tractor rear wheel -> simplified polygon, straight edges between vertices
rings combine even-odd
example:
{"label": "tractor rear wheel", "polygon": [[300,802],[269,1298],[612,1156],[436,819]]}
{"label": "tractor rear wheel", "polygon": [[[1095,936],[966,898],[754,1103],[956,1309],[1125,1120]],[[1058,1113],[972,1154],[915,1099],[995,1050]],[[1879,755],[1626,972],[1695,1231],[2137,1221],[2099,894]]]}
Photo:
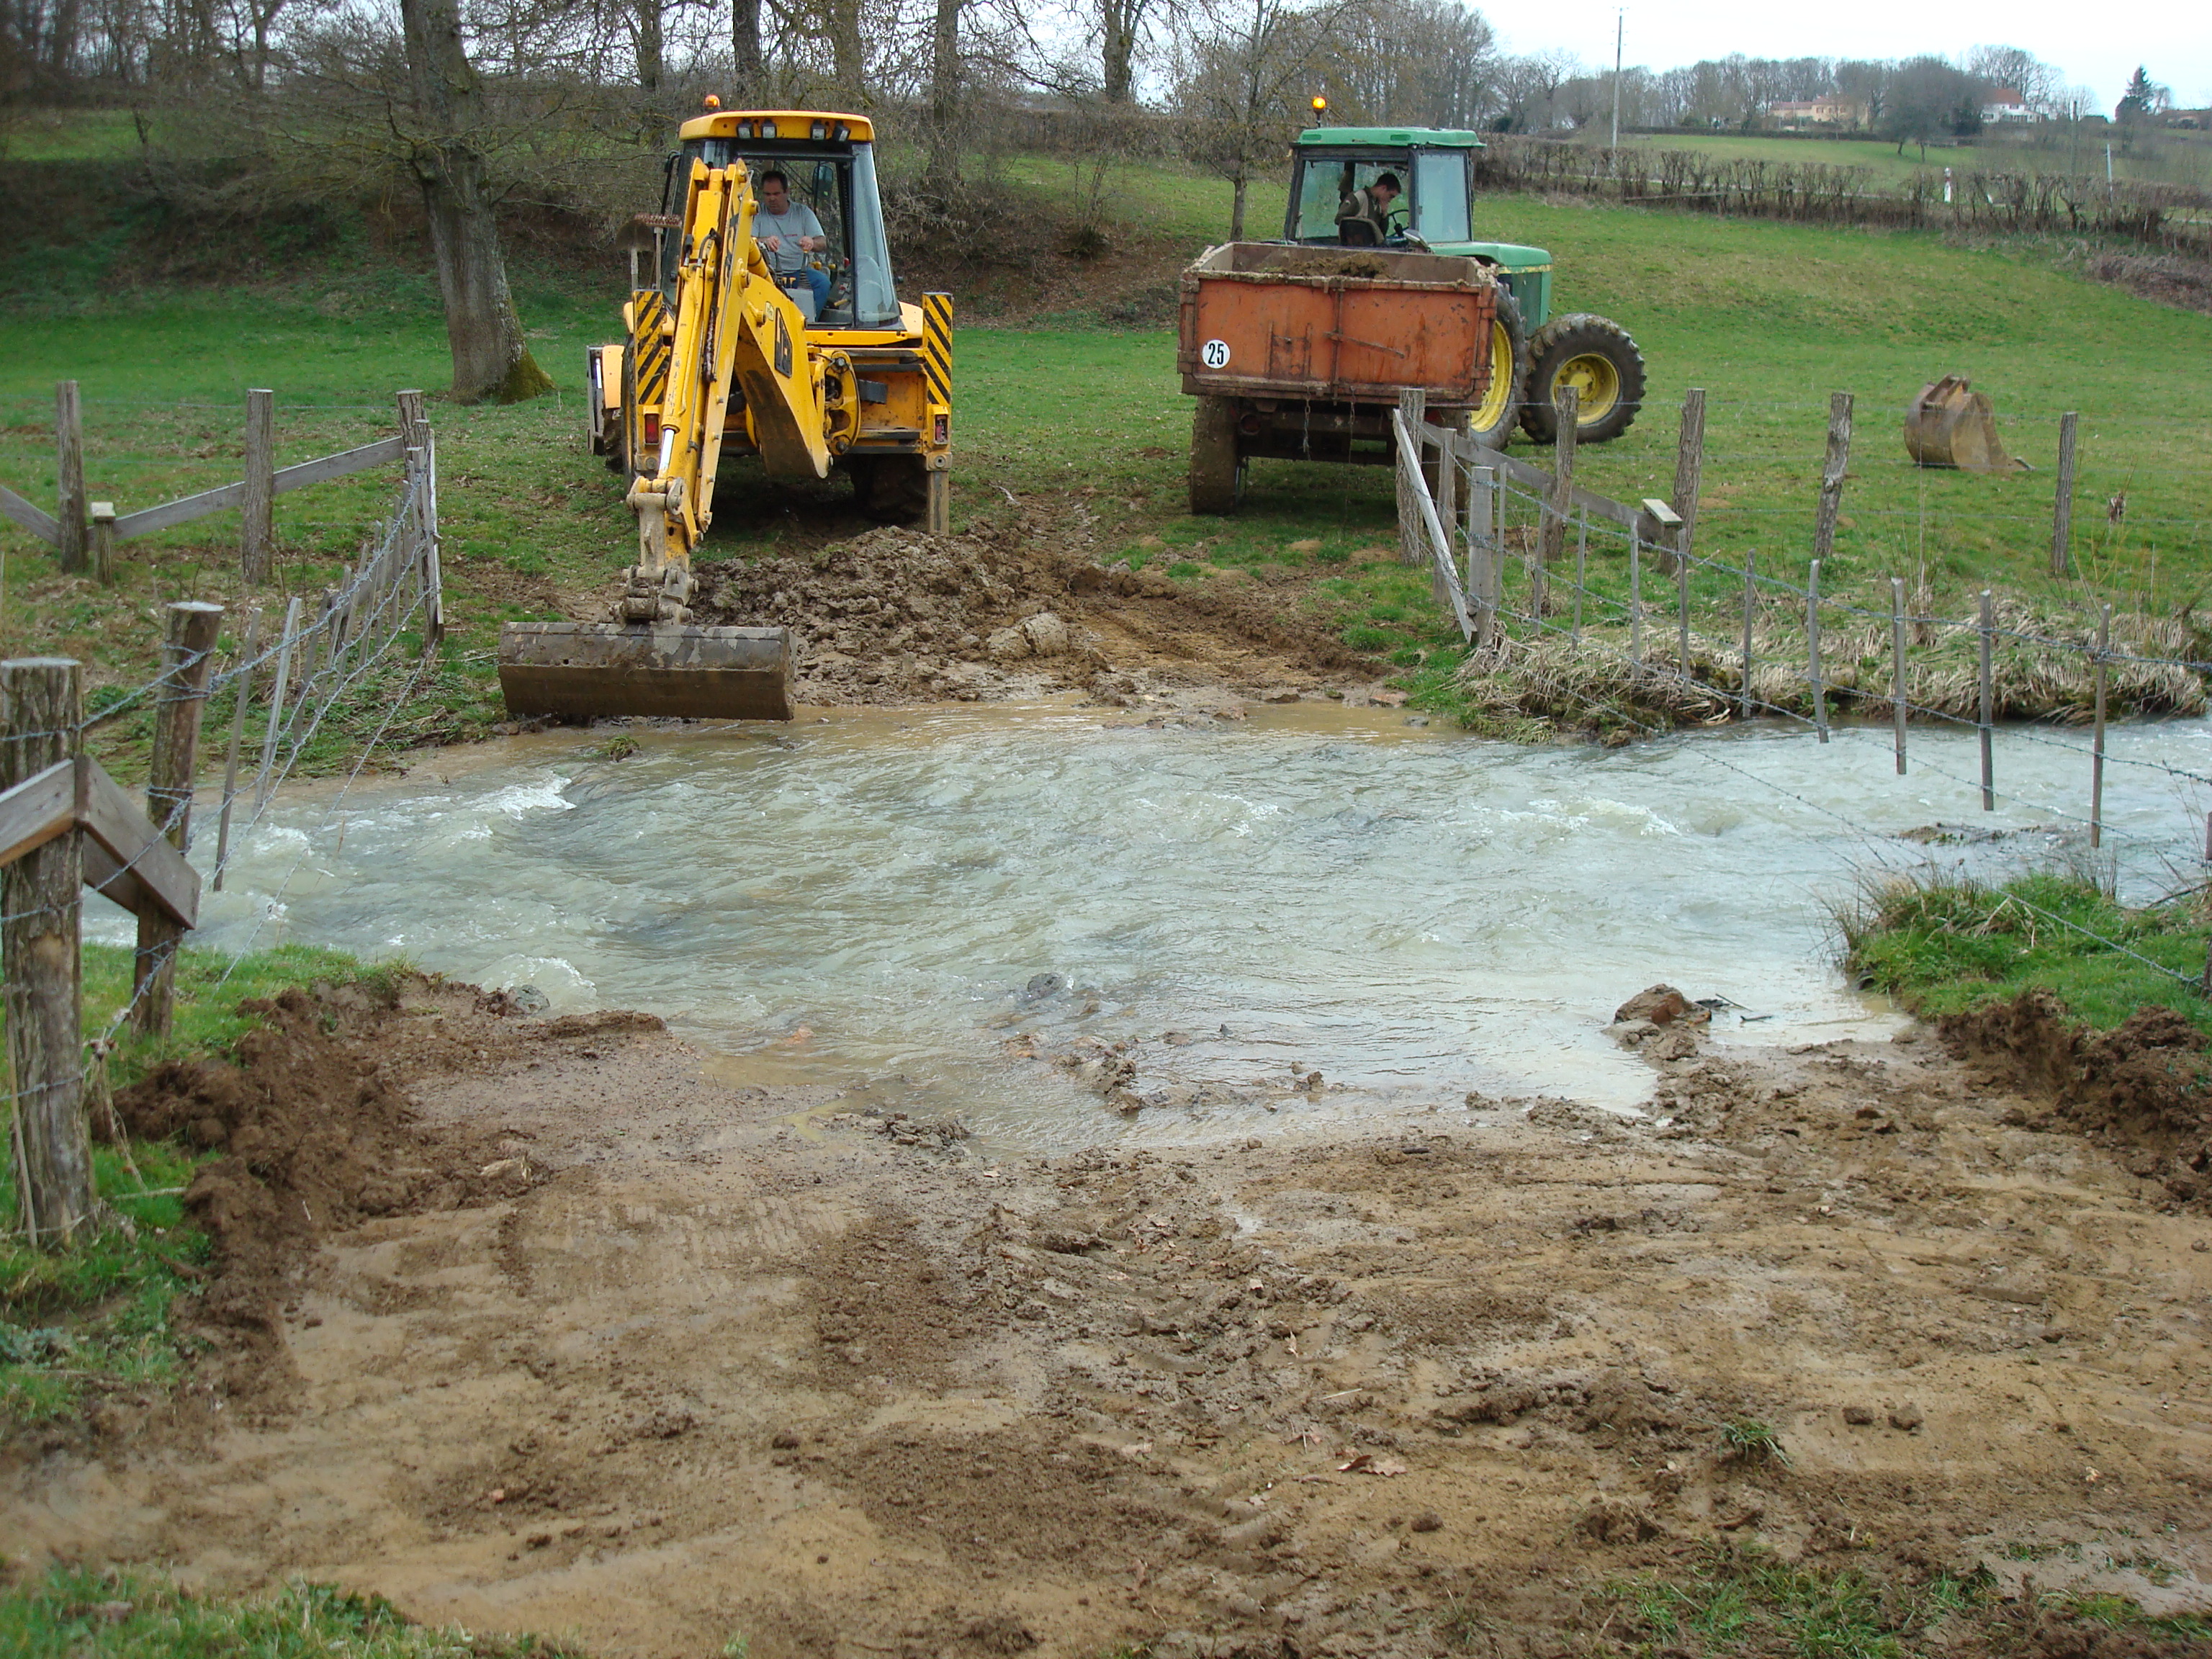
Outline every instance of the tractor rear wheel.
{"label": "tractor rear wheel", "polygon": [[1200,396],[1194,413],[1188,475],[1189,507],[1193,514],[1230,514],[1236,511],[1242,495],[1245,463],[1237,450],[1237,409],[1233,400]]}
{"label": "tractor rear wheel", "polygon": [[1573,386],[1580,398],[1577,443],[1604,442],[1623,434],[1633,422],[1645,391],[1645,364],[1635,341],[1619,324],[1591,313],[1574,313],[1554,319],[1540,331],[1529,345],[1532,367],[1521,419],[1524,429],[1536,442],[1553,443],[1557,438],[1556,394],[1561,386]]}
{"label": "tractor rear wheel", "polygon": [[1522,316],[1510,292],[1500,283],[1496,291],[1497,309],[1491,344],[1491,375],[1484,398],[1470,412],[1468,431],[1478,443],[1492,449],[1502,449],[1509,440],[1519,413],[1529,361],[1529,344]]}

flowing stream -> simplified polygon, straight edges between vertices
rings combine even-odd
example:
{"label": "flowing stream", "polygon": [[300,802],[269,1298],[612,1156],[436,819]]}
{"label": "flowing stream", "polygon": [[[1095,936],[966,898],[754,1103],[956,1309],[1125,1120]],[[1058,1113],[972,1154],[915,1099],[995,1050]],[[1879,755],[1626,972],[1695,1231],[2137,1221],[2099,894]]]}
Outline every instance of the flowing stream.
{"label": "flowing stream", "polygon": [[[492,987],[534,985],[560,1010],[629,1006],[661,1012],[732,1081],[832,1081],[912,1111],[956,1110],[995,1146],[1048,1150],[1134,1134],[1155,1140],[1212,1136],[1261,1118],[1320,1123],[1540,1091],[1628,1110],[1649,1093],[1650,1071],[1601,1034],[1613,1006],[1658,980],[1729,1002],[1714,1030],[1726,1042],[1790,1042],[1887,1030],[1895,1018],[1850,988],[1836,963],[1827,908],[1868,874],[1936,860],[1989,870],[2084,853],[2089,772],[2073,732],[2000,738],[2000,811],[1980,811],[1974,734],[1913,731],[1911,774],[1895,776],[1887,728],[1844,729],[1825,747],[1796,729],[1751,728],[1619,749],[1512,746],[1413,723],[1401,712],[1304,705],[1255,710],[1247,721],[1143,717],[1062,706],[811,713],[790,728],[647,733],[629,758],[604,758],[604,736],[568,731],[421,757],[404,778],[288,790],[235,848],[224,893],[207,895],[198,944],[232,950],[295,940],[389,956]],[[2212,774],[2212,727],[2193,720],[2116,729],[2105,807],[2124,890],[2140,897],[2198,869],[2208,790],[2139,760]],[[1019,1057],[1024,1032],[1053,1047],[1080,1035],[1141,1038],[1135,1090],[1165,1103],[1127,1120],[1043,1060]],[[1936,823],[2008,832],[1989,842],[1927,845],[1896,837]],[[195,859],[212,857],[212,811],[203,801]]]}

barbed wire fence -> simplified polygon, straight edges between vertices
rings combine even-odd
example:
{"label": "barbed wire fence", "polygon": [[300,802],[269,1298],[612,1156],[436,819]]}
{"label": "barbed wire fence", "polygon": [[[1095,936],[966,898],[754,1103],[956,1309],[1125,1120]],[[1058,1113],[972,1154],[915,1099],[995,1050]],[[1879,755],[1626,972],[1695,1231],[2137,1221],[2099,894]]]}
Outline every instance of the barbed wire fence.
{"label": "barbed wire fence", "polygon": [[[86,716],[77,664],[63,659],[26,659],[0,664],[0,755],[10,787],[0,800],[0,933],[10,1068],[6,1103],[16,1203],[14,1230],[36,1245],[58,1245],[101,1218],[92,1185],[88,1107],[96,1109],[143,1193],[110,1100],[108,1066],[126,1028],[167,1036],[175,953],[197,915],[201,879],[187,863],[202,711],[228,693],[232,712],[210,887],[219,888],[234,852],[270,814],[279,787],[303,762],[331,716],[358,708],[367,690],[381,696],[382,714],[301,855],[260,904],[253,928],[220,978],[229,981],[368,762],[436,662],[442,629],[434,434],[419,421],[405,435],[406,476],[398,499],[364,557],[314,605],[291,598],[271,642],[262,644],[259,611],[251,612],[232,663],[213,672],[222,607],[185,601],[171,606],[162,672]],[[139,912],[131,994],[95,1034],[84,1035],[82,1005],[82,888],[88,884]],[[150,699],[155,715],[148,811],[143,819],[83,748],[92,731]],[[257,696],[262,709],[258,760],[241,776],[243,744]],[[389,672],[404,663],[407,672],[395,690]]]}
{"label": "barbed wire fence", "polygon": [[[1401,557],[1431,568],[1436,595],[1455,618],[1468,649],[1462,676],[1510,675],[1525,703],[1651,738],[1737,720],[1766,719],[1793,726],[1817,742],[1881,743],[1863,724],[1834,718],[1838,707],[1887,714],[1896,775],[1921,769],[1978,793],[1984,811],[2002,801],[2079,827],[2094,859],[2124,847],[2169,855],[2185,838],[2118,835],[2106,820],[2104,783],[2109,765],[2145,769],[2197,789],[2212,789],[2212,773],[2111,749],[2107,738],[2116,683],[2124,683],[2126,706],[2148,712],[2203,712],[2212,659],[2117,639],[2110,600],[2069,635],[2047,631],[2016,605],[2004,612],[1985,588],[1972,617],[1943,616],[1907,605],[1905,578],[1890,578],[1891,605],[1880,611],[1820,591],[1847,468],[1850,409],[1841,393],[1831,404],[1831,436],[1804,581],[1792,580],[1747,552],[1741,562],[1698,550],[1692,536],[1701,458],[1686,449],[1675,501],[1613,501],[1573,483],[1573,440],[1561,442],[1549,472],[1426,422],[1420,393],[1407,393],[1394,420]],[[2079,702],[2089,741],[2069,741],[2051,727],[2007,723],[1994,667],[1998,644],[2030,655],[2045,700]],[[1998,736],[2067,752],[2079,760],[2085,796],[2072,807],[1997,787]],[[1949,770],[1910,742],[1915,722],[1975,734],[1981,762],[1978,779]],[[1893,838],[1703,746],[1698,757],[1822,812],[1870,842]],[[2124,945],[2021,897],[2021,906],[2212,997],[2212,975],[2182,975]],[[1699,577],[1709,597],[1716,577],[1741,597],[1728,638],[1712,637],[1712,609],[1692,600]],[[1929,657],[1953,642],[1969,646],[1972,667],[1940,681]],[[1626,574],[1626,594],[1594,584],[1595,568]],[[1559,426],[1571,433],[1576,413],[1571,392],[1563,400]],[[2203,862],[2212,866],[2212,811],[2203,817]],[[1685,434],[1702,428],[1702,409],[1686,410]]]}

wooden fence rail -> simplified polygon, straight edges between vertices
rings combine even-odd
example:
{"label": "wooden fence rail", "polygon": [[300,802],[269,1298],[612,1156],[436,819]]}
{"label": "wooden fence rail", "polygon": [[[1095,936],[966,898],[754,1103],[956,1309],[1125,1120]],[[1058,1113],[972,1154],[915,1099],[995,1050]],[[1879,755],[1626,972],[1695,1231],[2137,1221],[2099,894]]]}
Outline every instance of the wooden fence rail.
{"label": "wooden fence rail", "polygon": [[246,398],[245,478],[118,516],[109,503],[88,503],[84,497],[82,408],[76,381],[64,381],[57,388],[58,515],[0,485],[0,515],[58,549],[63,570],[75,573],[97,562],[88,552],[92,538],[87,515],[107,508],[98,531],[105,548],[233,508],[241,509],[240,570],[249,586],[268,580],[274,551],[273,500],[283,494],[403,460],[422,444],[422,393],[410,390],[398,393],[398,433],[370,443],[279,468],[274,467],[274,392],[249,389]]}

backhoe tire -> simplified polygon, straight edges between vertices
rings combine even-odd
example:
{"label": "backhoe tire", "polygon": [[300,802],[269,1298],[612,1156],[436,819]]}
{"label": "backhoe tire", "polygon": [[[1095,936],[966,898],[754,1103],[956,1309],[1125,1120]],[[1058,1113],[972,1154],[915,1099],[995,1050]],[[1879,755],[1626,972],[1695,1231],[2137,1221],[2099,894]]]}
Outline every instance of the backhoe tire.
{"label": "backhoe tire", "polygon": [[1193,514],[1231,514],[1237,510],[1242,494],[1246,461],[1238,454],[1237,409],[1234,400],[1202,397],[1198,399],[1194,421],[1188,475],[1189,507]]}
{"label": "backhoe tire", "polygon": [[1468,429],[1475,441],[1486,447],[1502,450],[1510,437],[1518,417],[1529,359],[1528,335],[1520,310],[1511,294],[1500,283],[1497,289],[1497,314],[1492,337],[1492,371],[1485,397],[1470,413]]}
{"label": "backhoe tire", "polygon": [[1610,319],[1590,313],[1574,313],[1553,319],[1530,342],[1531,368],[1521,421],[1524,430],[1536,442],[1549,444],[1557,440],[1556,394],[1561,385],[1573,385],[1581,395],[1577,443],[1606,442],[1624,434],[1634,422],[1645,391],[1645,367],[1639,348],[1626,330]]}
{"label": "backhoe tire", "polygon": [[929,476],[923,457],[905,455],[850,456],[844,464],[854,480],[856,501],[862,514],[879,522],[901,525],[919,522],[927,512]]}

